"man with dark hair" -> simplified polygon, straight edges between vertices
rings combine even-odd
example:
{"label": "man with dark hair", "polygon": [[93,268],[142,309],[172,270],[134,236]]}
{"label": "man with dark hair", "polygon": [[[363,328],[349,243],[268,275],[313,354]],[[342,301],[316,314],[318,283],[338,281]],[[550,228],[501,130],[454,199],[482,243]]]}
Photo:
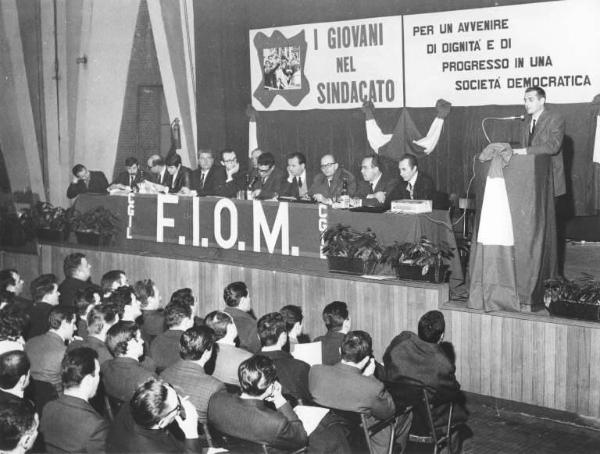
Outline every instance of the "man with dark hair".
{"label": "man with dark hair", "polygon": [[118,289],[117,288],[129,285],[129,282],[126,273],[122,270],[110,270],[103,275],[101,279],[100,285],[103,293],[102,298],[108,298],[114,290]]}
{"label": "man with dark hair", "polygon": [[166,167],[164,158],[158,155],[153,155],[148,158],[147,165],[150,171],[151,181],[162,186],[170,186],[170,176],[168,172]]}
{"label": "man with dark hair", "polygon": [[108,300],[110,302],[115,305],[118,310],[120,321],[129,321],[134,322],[142,314],[140,303],[137,298],[134,289],[130,286],[123,286],[114,290]]}
{"label": "man with dark hair", "polygon": [[349,196],[353,197],[356,191],[356,179],[352,173],[340,167],[334,156],[330,154],[325,154],[320,161],[320,166],[321,172],[316,175],[309,190],[309,195],[313,197],[316,202],[327,204],[331,204],[340,197],[345,184]]}
{"label": "man with dark hair", "polygon": [[282,182],[280,196],[286,197],[303,198],[308,198],[308,179],[306,171],[306,158],[302,153],[296,152],[287,156],[287,177]]}
{"label": "man with dark hair", "polygon": [[13,295],[13,302],[19,309],[27,312],[32,307],[32,301],[29,300],[21,296],[24,286],[25,281],[22,278],[16,269],[5,269],[0,272],[0,291],[4,291]]}
{"label": "man with dark hair", "polygon": [[58,288],[60,293],[59,304],[73,307],[75,304],[75,298],[78,290],[87,288],[92,284],[90,280],[91,272],[91,265],[89,264],[85,255],[81,253],[73,253],[64,258],[63,267],[65,278]]}
{"label": "man with dark hair", "polygon": [[411,199],[420,200],[433,200],[435,193],[435,186],[431,177],[425,173],[419,170],[417,160],[415,156],[410,154],[406,154],[400,158],[398,166],[400,175],[402,180],[392,191],[387,194],[387,205],[390,205],[392,201],[397,200]]}
{"label": "man with dark hair", "polygon": [[224,384],[216,379],[205,373],[204,367],[211,357],[216,340],[213,329],[204,326],[190,328],[181,335],[179,355],[180,359],[161,373],[159,377],[182,391],[182,395],[189,396],[191,402],[195,407],[201,422],[207,422],[208,403],[214,393],[225,389]]}
{"label": "man with dark hair", "polygon": [[138,160],[134,157],[128,157],[125,161],[126,170],[122,171],[108,188],[108,191],[118,189],[118,190],[137,191],[137,185],[143,182],[146,178],[145,172],[140,168]]}
{"label": "man with dark hair", "polygon": [[83,193],[98,193],[105,194],[109,184],[105,174],[101,171],[89,171],[83,164],[76,164],[72,169],[73,178],[67,189],[67,198],[72,199]]}
{"label": "man with dark hair", "polygon": [[[196,410],[190,401],[179,396],[174,388],[157,379],[149,379],[136,389],[130,402],[121,409],[112,424],[107,439],[107,451],[117,453],[198,453],[203,452],[202,447],[199,442],[198,425],[198,416]],[[186,441],[181,441],[173,435],[171,431],[166,428],[175,421]]]}
{"label": "man with dark hair", "polygon": [[169,176],[169,193],[177,193],[188,194],[192,187],[192,170],[182,165],[180,156],[176,153],[174,153],[167,157],[165,162]]}
{"label": "man with dark hair", "polygon": [[226,173],[226,180],[219,195],[230,198],[236,198],[238,191],[246,191],[250,182],[251,182],[246,172],[240,170],[240,165],[236,153],[233,149],[224,149],[221,153],[221,164],[224,168]]}
{"label": "man with dark hair", "polygon": [[386,201],[386,197],[395,187],[398,183],[397,179],[386,175],[382,173],[382,166],[378,155],[369,155],[363,158],[361,165],[361,172],[363,180],[358,183],[356,197],[361,198],[363,206],[374,206],[383,207]]}
{"label": "man with dark hair", "polygon": [[119,321],[108,330],[106,338],[106,345],[115,358],[103,363],[101,367],[103,385],[106,393],[110,396],[122,402],[129,401],[138,386],[150,378],[156,378],[155,374],[143,368],[138,361],[144,352],[144,342],[141,336],[138,325],[134,322],[126,321]]}
{"label": "man with dark hair", "polygon": [[29,326],[25,333],[25,338],[28,339],[42,334],[48,331],[48,317],[51,309],[59,304],[58,280],[54,274],[42,274],[31,282],[30,286],[30,290],[34,303],[29,312]]}
{"label": "man with dark hair", "polygon": [[30,402],[22,401],[20,402],[11,402],[0,406],[0,452],[8,454],[23,454],[29,451],[33,446],[37,437],[39,420],[38,416]]}
{"label": "man with dark hair", "polygon": [[284,178],[283,173],[279,168],[275,166],[275,159],[272,153],[268,152],[264,152],[258,157],[257,164],[258,177],[252,187],[252,194],[253,198],[264,200],[269,199],[277,198],[281,191],[281,186],[283,178]]}
{"label": "man with dark hair", "polygon": [[190,306],[186,304],[178,303],[171,303],[166,306],[164,313],[167,330],[156,337],[152,343],[150,350],[150,356],[155,362],[158,370],[161,371],[176,362],[179,355],[180,347],[180,339],[184,331],[192,327],[194,323]]}
{"label": "man with dark hair", "polygon": [[87,317],[90,311],[95,305],[100,303],[101,299],[101,289],[95,286],[91,286],[85,289],[81,289],[77,291],[75,301],[75,307],[77,318],[77,336],[83,338],[88,336],[88,330]]}
{"label": "man with dark hair", "polygon": [[98,414],[88,401],[95,396],[100,380],[100,367],[96,352],[89,348],[77,348],[65,354],[62,363],[62,379],[64,391],[57,400],[49,402],[44,408],[40,423],[40,431],[43,435],[47,453],[63,453],[67,452],[86,453],[104,452],[106,438],[109,427],[108,422]]}
{"label": "man with dark hair", "polygon": [[350,331],[351,323],[346,302],[334,301],[326,306],[322,313],[322,318],[327,329],[327,333],[314,339],[314,342],[321,342],[322,354],[322,364],[329,365],[337,364],[341,360],[340,350],[344,337]]}
{"label": "man with dark hair", "polygon": [[286,351],[292,351],[295,344],[299,343],[310,342],[309,338],[306,334],[302,333],[303,325],[303,318],[302,307],[295,305],[285,305],[280,311],[280,313],[284,319],[288,336],[288,345],[283,349]]}
{"label": "man with dark hair", "polygon": [[[396,408],[392,396],[385,389],[383,383],[373,376],[375,369],[375,361],[373,357],[371,336],[363,331],[350,331],[344,338],[341,348],[341,361],[335,365],[316,365],[311,368],[309,376],[309,382],[310,390],[315,402],[323,406],[340,410],[366,414],[370,425],[380,420],[384,420],[394,415]],[[388,452],[391,427],[388,427],[370,438],[375,452],[380,453]],[[396,441],[404,452],[412,418],[412,414],[404,415],[398,425]]]}
{"label": "man with dark hair", "polygon": [[44,334],[32,338],[25,344],[25,350],[31,362],[31,375],[33,379],[52,384],[59,393],[62,389],[61,372],[61,362],[66,350],[66,344],[72,341],[76,326],[76,318],[73,308],[58,305],[52,308],[49,314],[49,330]]}
{"label": "man with dark hair", "polygon": [[26,354],[22,351],[10,351],[0,355],[0,407],[9,402],[18,402],[23,400],[25,391],[30,381],[30,363]]}
{"label": "man with dark hair", "polygon": [[23,333],[27,324],[26,315],[19,309],[9,305],[0,310],[0,354],[6,352],[14,350],[23,350],[25,342],[23,338]]}
{"label": "man with dark hair", "polygon": [[308,377],[310,366],[305,362],[295,359],[288,353],[283,351],[283,347],[288,343],[288,336],[285,321],[280,313],[274,312],[265,315],[259,319],[257,325],[258,333],[262,347],[260,354],[272,359],[277,371],[278,378],[282,386],[282,392],[287,396],[291,396],[295,402],[301,403],[306,405],[310,403],[311,399],[310,393],[308,387]]}
{"label": "man with dark hair", "polygon": [[[241,396],[227,393],[215,393],[211,399],[209,406],[209,419],[214,427],[221,432],[238,438],[256,443],[265,444],[274,449],[290,451],[302,448],[308,444],[308,437],[302,423],[293,410],[291,405],[282,395],[281,386],[277,380],[277,372],[271,359],[260,355],[256,355],[241,363],[239,367],[239,382],[241,389]],[[265,405],[265,401],[274,403],[276,410],[272,410]]]}
{"label": "man with dark hair", "polygon": [[260,351],[261,346],[258,338],[256,324],[256,319],[251,312],[251,301],[246,283],[238,281],[229,284],[224,290],[223,296],[226,307],[224,311],[230,315],[233,319],[237,329],[239,338],[239,346],[253,353]]}
{"label": "man with dark hair", "polygon": [[85,347],[93,349],[97,354],[100,367],[105,362],[113,358],[105,343],[108,330],[118,322],[118,314],[116,308],[111,303],[103,303],[91,309],[87,316],[88,335],[82,340],[74,340],[67,348],[67,352],[77,348]]}
{"label": "man with dark hair", "polygon": [[223,167],[214,165],[215,157],[213,150],[209,149],[200,149],[198,152],[198,167],[193,173],[192,180],[193,190],[194,188],[199,196],[221,195],[226,179],[226,172]]}
{"label": "man with dark hair", "polygon": [[237,329],[232,317],[228,313],[219,311],[213,311],[206,316],[203,323],[214,331],[218,349],[216,357],[214,371],[212,375],[217,379],[222,382],[233,385],[238,385],[239,381],[237,373],[240,363],[253,355],[246,350],[236,347],[235,340],[238,335]]}
{"label": "man with dark hair", "polygon": [[140,303],[142,313],[140,329],[146,345],[150,347],[153,341],[157,336],[165,331],[165,318],[164,311],[161,307],[161,295],[155,283],[150,279],[145,279],[135,283],[134,288],[137,298]]}

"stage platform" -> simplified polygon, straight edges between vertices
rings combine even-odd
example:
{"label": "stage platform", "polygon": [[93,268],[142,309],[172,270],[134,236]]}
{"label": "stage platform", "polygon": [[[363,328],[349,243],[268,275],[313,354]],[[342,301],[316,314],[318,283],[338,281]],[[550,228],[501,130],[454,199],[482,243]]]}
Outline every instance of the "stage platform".
{"label": "stage platform", "polygon": [[333,300],[345,301],[349,305],[353,329],[362,329],[372,334],[375,356],[380,359],[385,348],[393,337],[404,330],[416,330],[418,319],[428,310],[441,309],[447,320],[446,340],[453,342],[457,355],[457,377],[465,391],[564,411],[600,419],[600,324],[556,318],[538,314],[493,312],[489,313],[468,309],[462,304],[450,302],[448,285],[398,281],[378,281],[317,271],[294,272],[212,261],[172,259],[158,256],[126,254],[116,250],[40,244],[36,255],[0,251],[0,268],[17,268],[28,283],[42,272],[62,273],[63,258],[69,253],[79,251],[85,253],[92,266],[92,280],[99,283],[102,272],[112,269],[124,269],[132,281],[149,277],[156,281],[165,301],[176,288],[191,287],[198,298],[198,313],[202,315],[209,311],[223,307],[222,290],[230,282],[243,279],[250,287],[254,310],[258,315],[277,310],[288,304],[301,305],[305,315],[304,330],[312,339],[325,331],[320,315],[323,307]]}

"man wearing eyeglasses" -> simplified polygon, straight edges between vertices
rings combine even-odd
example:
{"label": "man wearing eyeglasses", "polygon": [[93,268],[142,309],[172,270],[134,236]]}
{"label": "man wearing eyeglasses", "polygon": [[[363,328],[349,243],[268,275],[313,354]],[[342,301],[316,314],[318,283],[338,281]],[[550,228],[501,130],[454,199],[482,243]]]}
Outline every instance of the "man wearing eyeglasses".
{"label": "man wearing eyeglasses", "polygon": [[348,171],[340,167],[334,156],[330,154],[326,154],[321,159],[320,163],[321,173],[315,176],[312,184],[309,189],[309,195],[313,197],[315,201],[326,204],[330,204],[340,196],[344,185],[344,179],[347,183],[348,196],[353,197],[356,191],[356,181],[354,175]]}
{"label": "man wearing eyeglasses", "polygon": [[284,177],[282,171],[275,166],[275,159],[272,153],[266,152],[258,156],[257,167],[259,177],[252,187],[253,192],[252,193],[253,198],[263,200],[276,198],[280,195],[282,181]]}
{"label": "man wearing eyeglasses", "polygon": [[246,190],[249,183],[246,177],[247,173],[240,170],[240,165],[236,153],[233,149],[224,149],[221,153],[221,161],[226,173],[226,180],[219,195],[230,198],[236,198],[238,191]]}

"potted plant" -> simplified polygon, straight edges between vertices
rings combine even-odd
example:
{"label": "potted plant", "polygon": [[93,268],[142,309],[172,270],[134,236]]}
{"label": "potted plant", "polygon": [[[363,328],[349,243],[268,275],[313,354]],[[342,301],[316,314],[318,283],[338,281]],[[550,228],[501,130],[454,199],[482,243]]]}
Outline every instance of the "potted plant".
{"label": "potted plant", "polygon": [[19,247],[24,246],[28,241],[32,240],[35,236],[30,209],[25,209],[18,213],[10,210],[5,206],[0,206],[0,245],[6,246]]}
{"label": "potted plant", "polygon": [[587,320],[600,321],[600,281],[596,280],[589,274],[583,273],[581,277],[571,280],[561,277],[554,279],[550,279],[545,282],[544,303],[551,314],[559,316]]}
{"label": "potted plant", "polygon": [[38,202],[31,211],[31,219],[38,239],[46,241],[57,242],[67,241],[70,231],[70,219],[72,212],[61,207],[56,207],[47,202]]}
{"label": "potted plant", "polygon": [[100,205],[99,207],[87,211],[82,214],[78,212],[75,213],[71,221],[72,228],[76,235],[78,243],[96,246],[105,246],[110,244],[114,235],[118,229],[118,217],[109,210]]}
{"label": "potted plant", "polygon": [[431,282],[438,283],[445,282],[448,277],[448,272],[449,266],[444,264],[444,260],[450,260],[454,255],[448,243],[444,241],[438,244],[432,242],[426,236],[422,236],[417,243],[412,243],[408,242],[402,243],[396,242],[392,245],[385,248],[381,259],[382,263],[389,264],[396,272],[398,279],[423,280],[427,280]]}
{"label": "potted plant", "polygon": [[338,224],[327,229],[322,236],[324,246],[321,251],[327,256],[328,264],[330,271],[351,274],[372,274],[382,255],[383,248],[378,241],[374,232],[370,228],[363,232],[359,232],[348,226]]}

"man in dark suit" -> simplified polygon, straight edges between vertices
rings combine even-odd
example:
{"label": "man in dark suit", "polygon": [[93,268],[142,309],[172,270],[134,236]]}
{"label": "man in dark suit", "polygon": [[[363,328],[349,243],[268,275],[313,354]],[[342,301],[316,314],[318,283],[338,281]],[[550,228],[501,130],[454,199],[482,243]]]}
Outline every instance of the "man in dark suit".
{"label": "man in dark suit", "polygon": [[21,296],[25,282],[19,273],[16,269],[5,269],[0,272],[0,291],[6,292],[12,296],[14,305],[21,311],[27,312],[31,309],[32,301]]}
{"label": "man in dark suit", "polygon": [[[316,365],[311,368],[309,376],[309,382],[310,390],[315,402],[323,406],[339,410],[366,414],[370,425],[377,421],[386,419],[394,415],[396,409],[393,398],[385,389],[383,383],[374,377],[375,361],[372,355],[372,343],[370,335],[362,331],[351,331],[345,337],[341,349],[341,362],[333,366],[323,365]],[[401,452],[404,452],[412,418],[410,413],[403,416],[398,423],[397,429],[396,444],[401,445]],[[384,453],[388,452],[391,427],[387,428],[371,437],[373,452]]]}
{"label": "man in dark suit", "polygon": [[282,386],[282,392],[287,398],[291,398],[292,403],[300,403],[304,405],[309,405],[312,399],[308,387],[308,377],[310,366],[306,363],[294,358],[288,353],[283,351],[283,347],[287,344],[288,338],[285,322],[282,315],[276,311],[265,315],[258,320],[257,326],[262,348],[259,354],[272,359],[277,371],[278,379]]}
{"label": "man in dark suit", "polygon": [[226,172],[226,180],[219,195],[230,198],[236,198],[239,191],[246,191],[251,182],[246,172],[240,170],[240,165],[236,153],[233,149],[226,149],[221,152],[221,162]]}
{"label": "man in dark suit", "polygon": [[[308,437],[301,421],[294,412],[291,405],[282,395],[281,386],[277,380],[277,372],[271,359],[260,355],[256,355],[241,363],[239,369],[241,396],[223,392],[214,394],[210,401],[208,417],[212,425],[219,431],[237,438],[259,444],[265,444],[274,449],[289,451],[299,449],[307,445]],[[272,402],[277,410],[270,409],[266,406],[265,401]]]}
{"label": "man in dark suit", "polygon": [[250,296],[246,284],[238,281],[229,284],[224,290],[224,301],[227,306],[224,311],[232,317],[236,326],[240,342],[239,347],[256,354],[261,348],[260,341],[257,334],[256,319],[252,313]]}
{"label": "man in dark suit", "polygon": [[337,364],[341,359],[340,349],[346,334],[350,331],[351,323],[346,302],[334,301],[326,306],[322,313],[322,318],[327,329],[327,333],[314,339],[314,342],[322,342],[322,364],[329,365]]}
{"label": "man in dark suit", "polygon": [[27,401],[10,402],[0,406],[0,450],[5,453],[10,454],[23,454],[30,451],[33,447],[38,434],[38,416],[33,406]]}
{"label": "man in dark suit", "polygon": [[90,282],[91,270],[91,266],[84,254],[77,252],[68,255],[64,260],[63,267],[65,278],[59,286],[58,290],[60,294],[59,299],[59,304],[74,307],[76,296],[79,290],[84,290],[94,285]]}
{"label": "man in dark suit", "polygon": [[48,316],[53,307],[57,306],[59,302],[58,280],[54,274],[43,274],[32,281],[30,286],[32,298],[35,302],[29,312],[29,326],[25,333],[24,338],[27,340],[33,337],[43,334],[48,331],[49,325]]}
{"label": "man in dark suit", "polygon": [[273,154],[269,152],[264,152],[258,157],[257,164],[258,177],[252,187],[252,194],[253,198],[264,200],[267,199],[277,198],[280,194],[283,175],[282,171],[275,166],[275,160]]}
{"label": "man in dark suit", "polygon": [[356,181],[354,175],[346,170],[339,167],[339,164],[331,154],[327,154],[322,157],[320,162],[321,172],[316,175],[309,190],[309,195],[313,197],[319,203],[331,204],[333,201],[338,199],[342,192],[345,180],[349,197],[354,197],[356,190]]}
{"label": "man in dark suit", "polygon": [[434,200],[435,188],[434,183],[430,176],[418,169],[418,164],[415,156],[406,153],[399,161],[399,169],[400,175],[403,181],[398,184],[386,197],[388,206],[395,200],[413,199],[416,200]]}
{"label": "man in dark suit", "polygon": [[82,164],[78,164],[73,167],[72,173],[74,177],[68,187],[67,192],[67,196],[70,200],[82,193],[98,193],[105,194],[109,184],[107,179],[103,172],[99,171],[88,171],[86,167]]}
{"label": "man in dark suit", "polygon": [[362,199],[363,206],[374,206],[381,207],[385,205],[386,197],[395,187],[398,183],[397,179],[386,175],[382,173],[380,160],[377,155],[371,155],[363,158],[361,166],[361,173],[364,179],[358,183],[357,191],[355,196]]}
{"label": "man in dark suit", "polygon": [[181,158],[176,152],[167,157],[166,162],[167,171],[170,177],[169,180],[169,193],[177,193],[188,194],[192,187],[192,171],[181,164]]}
{"label": "man in dark suit", "polygon": [[191,327],[182,334],[179,353],[180,359],[161,373],[159,377],[179,389],[182,395],[189,396],[191,402],[196,407],[200,422],[207,422],[207,416],[209,400],[214,393],[225,390],[225,384],[205,373],[204,366],[211,357],[215,339],[214,331],[207,326]]}
{"label": "man in dark suit", "polygon": [[214,165],[215,157],[213,150],[209,149],[200,149],[198,152],[198,157],[199,167],[194,171],[193,178],[193,187],[199,196],[213,196],[222,194],[226,179],[226,172],[223,167]]}
{"label": "man in dark suit", "polygon": [[301,153],[297,152],[290,154],[287,158],[287,170],[288,174],[281,184],[280,196],[297,198],[308,199],[308,192],[309,184],[306,169],[306,157]]}
{"label": "man in dark suit", "polygon": [[[202,453],[203,449],[199,441],[198,426],[198,415],[193,405],[190,401],[179,396],[174,388],[157,379],[149,379],[138,387],[135,391],[130,402],[124,405],[111,425],[107,440],[107,452],[116,453]],[[167,427],[175,422],[183,434],[184,440],[178,440]]]}
{"label": "man in dark suit", "polygon": [[0,407],[10,402],[19,402],[23,400],[25,391],[30,381],[30,363],[26,353],[22,351],[15,350],[4,353],[0,355]]}
{"label": "man in dark suit", "polygon": [[103,303],[92,308],[87,316],[88,328],[88,335],[82,340],[75,340],[67,346],[67,352],[77,348],[85,347],[93,349],[98,354],[98,361],[101,367],[107,361],[113,359],[113,356],[106,345],[106,338],[108,330],[117,323],[119,319],[116,308],[111,303]]}
{"label": "man in dark suit", "polygon": [[178,302],[168,303],[165,309],[165,322],[168,329],[155,338],[150,348],[150,355],[155,362],[158,370],[161,371],[168,367],[177,361],[179,357],[180,347],[180,340],[183,333],[194,325],[193,317],[191,307],[184,303]]}
{"label": "man in dark suit", "polygon": [[64,392],[58,399],[50,402],[45,406],[40,423],[40,431],[44,436],[47,453],[63,453],[67,452],[88,453],[104,452],[106,438],[109,427],[108,421],[99,415],[90,404],[89,400],[96,394],[100,379],[100,368],[96,352],[89,348],[83,347],[66,353],[62,363],[62,377]]}
{"label": "man in dark suit", "polygon": [[126,170],[122,171],[108,188],[110,190],[116,189],[125,190],[130,190],[134,191],[137,190],[137,185],[147,179],[145,172],[140,168],[138,160],[134,157],[128,157],[125,161]]}
{"label": "man in dark suit", "polygon": [[150,171],[151,182],[169,187],[170,185],[170,176],[168,172],[166,167],[164,158],[158,155],[153,155],[148,158],[147,165]]}
{"label": "man in dark suit", "polygon": [[563,157],[561,150],[564,135],[565,125],[564,118],[557,112],[545,108],[546,94],[541,87],[533,86],[526,89],[524,98],[527,115],[521,129],[521,142],[524,147],[512,149],[514,153],[521,155],[539,155],[543,154],[552,156],[554,196],[558,197],[566,193],[566,187]]}
{"label": "man in dark suit", "polygon": [[147,348],[149,348],[156,337],[165,331],[165,318],[164,311],[161,307],[161,295],[154,282],[150,279],[144,279],[135,283],[134,287],[135,293],[140,303],[142,312],[142,317],[137,319],[140,325],[140,329]]}

